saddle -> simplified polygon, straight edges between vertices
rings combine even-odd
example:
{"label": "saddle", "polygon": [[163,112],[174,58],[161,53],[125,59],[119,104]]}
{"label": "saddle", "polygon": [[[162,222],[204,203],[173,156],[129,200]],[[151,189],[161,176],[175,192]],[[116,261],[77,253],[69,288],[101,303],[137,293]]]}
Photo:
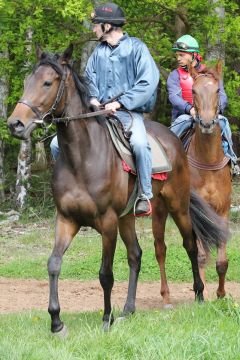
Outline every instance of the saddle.
{"label": "saddle", "polygon": [[[131,173],[136,174],[136,168],[133,156],[131,147],[129,142],[130,134],[125,134],[121,123],[115,117],[107,118],[106,125],[114,145],[119,155],[124,162],[131,171]],[[147,132],[147,139],[149,144],[151,148],[152,158],[152,174],[154,179],[154,175],[159,174],[170,172],[172,168],[171,164],[161,144],[157,138],[151,133]]]}
{"label": "saddle", "polygon": [[[121,124],[116,117],[109,117],[106,121],[106,125],[110,135],[112,141],[119,155],[122,160],[124,170],[133,174],[137,176],[137,172],[133,156],[132,150],[130,145],[129,140],[131,134],[125,133]],[[152,178],[159,180],[167,180],[167,173],[171,171],[172,167],[170,162],[160,142],[154,135],[147,132],[147,139],[149,144],[151,148],[152,158]],[[135,209],[135,205],[138,200],[140,193],[140,187],[137,180],[135,181],[134,188],[126,206],[120,217],[122,217],[132,212],[132,209]]]}

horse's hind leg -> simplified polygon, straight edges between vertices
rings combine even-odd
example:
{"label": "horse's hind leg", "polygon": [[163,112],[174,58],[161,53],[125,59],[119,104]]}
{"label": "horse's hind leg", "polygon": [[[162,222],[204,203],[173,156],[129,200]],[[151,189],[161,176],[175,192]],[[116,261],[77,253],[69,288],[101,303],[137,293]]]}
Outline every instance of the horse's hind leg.
{"label": "horse's hind leg", "polygon": [[116,214],[112,212],[108,212],[105,216],[101,221],[101,229],[99,229],[102,235],[102,260],[101,267],[99,273],[99,277],[100,283],[103,289],[104,295],[104,303],[103,326],[103,330],[106,331],[108,330],[114,319],[111,313],[112,310],[111,305],[111,295],[112,289],[114,282],[113,272],[112,270],[117,237],[117,230],[118,226]]}
{"label": "horse's hind leg", "polygon": [[60,312],[60,308],[58,296],[58,280],[61,268],[62,256],[69,246],[73,238],[78,231],[79,227],[76,223],[71,221],[64,218],[58,214],[56,219],[55,236],[55,242],[53,250],[51,255],[48,261],[48,271],[49,275],[50,287],[49,304],[48,311],[51,317],[51,331],[54,333],[60,332],[63,329],[64,325],[59,316]]}
{"label": "horse's hind leg", "polygon": [[163,304],[165,308],[171,307],[169,287],[168,286],[165,268],[166,251],[167,249],[164,239],[166,219],[167,219],[168,212],[164,203],[162,199],[158,197],[154,200],[153,204],[152,227],[154,237],[155,241],[154,242],[156,259],[157,259],[159,266],[161,278],[161,294],[163,298]]}
{"label": "horse's hind leg", "polygon": [[123,311],[123,316],[130,314],[135,312],[135,307],[136,293],[138,277],[141,265],[141,261],[142,251],[139,245],[135,229],[135,219],[131,216],[126,216],[119,220],[119,230],[121,237],[125,244],[127,251],[128,262],[130,270],[128,290],[127,299]]}
{"label": "horse's hind leg", "polygon": [[200,301],[204,300],[203,294],[204,286],[200,276],[198,264],[198,251],[196,241],[193,234],[190,215],[188,211],[184,212],[182,209],[177,212],[170,212],[177,226],[178,227],[183,238],[183,245],[186,250],[192,265],[192,270],[194,282],[193,287],[195,294],[196,299]]}
{"label": "horse's hind leg", "polygon": [[218,298],[220,298],[224,297],[226,293],[225,288],[225,277],[228,267],[228,262],[226,252],[226,243],[225,243],[220,246],[222,247],[217,249],[217,257],[216,268],[219,278],[219,285],[217,290],[217,294]]}

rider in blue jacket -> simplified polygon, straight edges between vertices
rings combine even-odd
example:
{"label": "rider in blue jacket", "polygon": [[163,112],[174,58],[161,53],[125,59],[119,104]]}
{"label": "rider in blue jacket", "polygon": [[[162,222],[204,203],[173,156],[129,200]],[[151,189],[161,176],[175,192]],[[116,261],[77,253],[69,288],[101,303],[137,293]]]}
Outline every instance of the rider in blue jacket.
{"label": "rider in blue jacket", "polygon": [[[139,216],[151,214],[151,204],[149,200],[153,197],[151,180],[152,160],[150,147],[147,141],[146,130],[144,125],[143,112],[150,112],[155,104],[157,87],[159,80],[159,71],[147,47],[143,42],[136,38],[129,36],[122,28],[126,21],[124,13],[120,7],[113,3],[107,3],[96,8],[91,16],[93,24],[93,31],[100,42],[96,47],[89,59],[86,67],[85,74],[90,94],[90,103],[98,107],[104,102],[109,100],[118,96],[115,100],[105,105],[105,109],[111,110],[117,117],[122,124],[125,131],[131,131],[130,141],[135,159],[141,191],[141,194],[135,208],[135,213]],[[52,149],[56,144],[56,139],[52,143]]]}
{"label": "rider in blue jacket", "polygon": [[[169,99],[173,107],[172,110],[172,121],[171,130],[179,137],[194,124],[193,120],[196,115],[192,100],[192,79],[188,71],[187,65],[190,60],[199,72],[204,66],[201,62],[201,57],[199,54],[199,44],[191,35],[184,35],[177,40],[172,49],[176,54],[177,60],[179,67],[171,72],[167,80],[167,84]],[[233,175],[240,175],[240,169],[237,163],[237,157],[233,150],[232,143],[232,135],[228,120],[223,116],[223,112],[227,104],[227,96],[224,89],[222,80],[219,84],[219,118],[222,131],[222,144],[225,155],[231,159],[233,170]]]}

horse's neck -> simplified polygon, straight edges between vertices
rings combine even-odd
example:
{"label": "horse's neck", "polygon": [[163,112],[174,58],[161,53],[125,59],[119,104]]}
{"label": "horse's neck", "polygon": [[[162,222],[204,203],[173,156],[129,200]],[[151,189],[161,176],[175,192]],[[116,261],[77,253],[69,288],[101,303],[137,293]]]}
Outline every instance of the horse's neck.
{"label": "horse's neck", "polygon": [[[78,164],[81,162],[86,161],[89,156],[94,153],[99,156],[100,149],[101,151],[106,143],[106,132],[104,128],[93,118],[89,118],[87,119],[72,120],[67,124],[62,124],[58,126],[58,136],[63,151],[65,156],[70,163],[74,163]],[[90,111],[84,108],[81,100],[75,87],[71,87],[68,92],[68,94],[65,112],[66,116],[73,117],[86,112]]]}
{"label": "horse's neck", "polygon": [[207,163],[211,164],[216,163],[222,160],[224,155],[223,150],[221,144],[221,130],[218,126],[212,134],[206,134],[202,133],[199,127],[197,125],[188,153],[196,159],[203,162],[207,164]]}

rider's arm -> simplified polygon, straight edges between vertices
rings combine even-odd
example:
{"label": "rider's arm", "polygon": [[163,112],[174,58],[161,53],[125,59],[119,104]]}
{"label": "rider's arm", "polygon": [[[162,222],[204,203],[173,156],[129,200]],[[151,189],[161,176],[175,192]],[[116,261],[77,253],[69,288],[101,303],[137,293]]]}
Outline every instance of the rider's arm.
{"label": "rider's arm", "polygon": [[223,114],[223,112],[225,108],[227,105],[227,96],[224,89],[223,82],[224,81],[220,80],[219,87],[219,106],[220,114]]}
{"label": "rider's arm", "polygon": [[169,98],[169,100],[173,106],[177,109],[179,113],[184,114],[190,114],[190,111],[193,106],[182,98],[182,91],[180,85],[179,75],[177,70],[173,70],[170,74],[167,80],[167,87]]}
{"label": "rider's arm", "polygon": [[95,60],[95,56],[96,52],[94,51],[90,57],[89,57],[85,71],[85,78],[88,85],[89,93],[91,100],[95,100],[98,101],[99,97],[99,92],[97,84],[97,78]]}
{"label": "rider's arm", "polygon": [[118,99],[119,103],[124,107],[129,110],[134,110],[140,108],[146,104],[155,92],[159,81],[159,71],[146,45],[138,40],[134,40],[133,46],[134,50],[131,54],[134,58],[132,59],[134,64],[136,73],[133,86],[129,89]]}

